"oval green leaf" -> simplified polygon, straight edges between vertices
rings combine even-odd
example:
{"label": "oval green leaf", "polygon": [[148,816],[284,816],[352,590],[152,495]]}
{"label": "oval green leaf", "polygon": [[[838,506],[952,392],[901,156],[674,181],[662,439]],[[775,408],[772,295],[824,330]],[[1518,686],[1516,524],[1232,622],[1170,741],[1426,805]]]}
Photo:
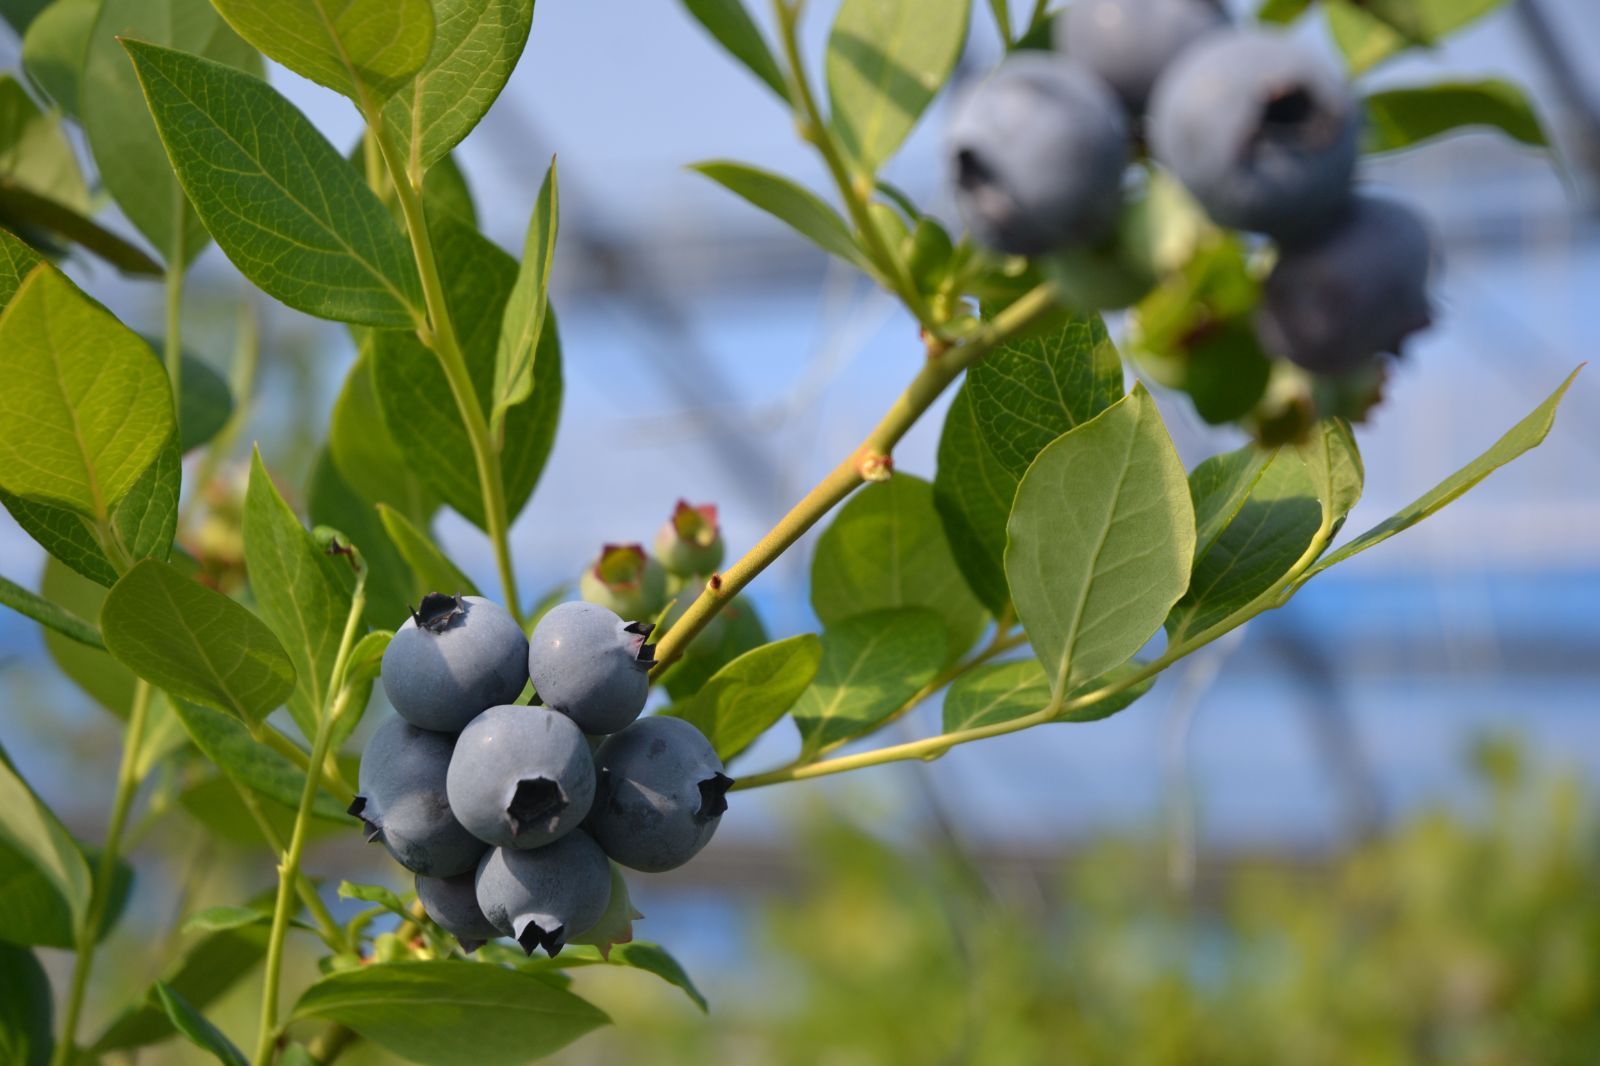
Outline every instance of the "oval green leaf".
{"label": "oval green leaf", "polygon": [[1082,682],[1124,663],[1161,627],[1162,621],[1187,588],[1196,538],[1194,514],[1185,472],[1152,398],[1141,386],[1086,424],[1065,433],[1039,454],[1017,488],[1004,564],[1016,610],[1050,681],[1053,696],[1062,700]]}
{"label": "oval green leaf", "polygon": [[212,0],[215,7],[241,37],[286,67],[367,107],[377,104],[405,85],[426,61],[434,41],[434,13],[429,0]]}
{"label": "oval green leaf", "polygon": [[886,718],[903,708],[937,673],[947,658],[948,638],[940,616],[924,608],[900,608],[852,617],[822,633],[822,657],[814,680],[795,705],[793,715],[805,755],[814,755],[872,730]]}
{"label": "oval green leaf", "polygon": [[823,653],[821,641],[814,634],[802,634],[750,650],[722,667],[692,696],[671,705],[665,713],[690,721],[708,738],[724,763],[730,761],[781,719],[809,687],[817,673]]}

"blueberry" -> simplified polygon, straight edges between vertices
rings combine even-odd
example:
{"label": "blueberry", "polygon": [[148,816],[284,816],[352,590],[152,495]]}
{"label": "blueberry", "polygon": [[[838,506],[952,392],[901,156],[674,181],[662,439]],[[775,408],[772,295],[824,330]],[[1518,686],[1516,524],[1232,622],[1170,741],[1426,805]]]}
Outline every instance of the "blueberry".
{"label": "blueberry", "polygon": [[1108,88],[1086,68],[1054,55],[1035,53],[1014,55],[963,97],[956,110],[946,145],[956,178],[956,198],[966,224],[978,243],[1009,254],[1034,255],[1071,245],[1090,243],[1109,233],[1117,218],[1123,173],[1128,157],[1127,132],[1121,106]]}
{"label": "blueberry", "polygon": [[1070,59],[1082,64],[1105,81],[1114,90],[1130,113],[1142,113],[1159,75],[1183,50],[1204,34],[1227,24],[1226,14],[1214,0],[1074,0],[1056,22],[1057,47]]}
{"label": "blueberry", "polygon": [[1265,349],[1318,374],[1343,374],[1364,368],[1379,352],[1398,353],[1405,338],[1431,324],[1431,311],[1427,288],[1433,257],[1428,229],[1414,211],[1390,200],[1361,196],[1354,198],[1332,227],[1312,241],[1280,248],[1280,259],[1265,283],[1255,325]]}
{"label": "blueberry", "polygon": [[1348,199],[1357,153],[1359,106],[1343,76],[1319,54],[1283,36],[1256,30],[1230,30],[1213,33],[1182,54],[1158,81],[1150,103],[1149,132],[1153,155],[1176,175],[1218,224],[1286,239],[1310,233],[1333,217]]}
{"label": "blueberry", "polygon": [[553,607],[537,624],[529,644],[528,669],[541,701],[571,717],[584,733],[603,734],[617,732],[638,717],[647,697],[654,646],[645,642],[653,627],[646,623],[626,622],[612,611],[592,603],[573,601]]}
{"label": "blueberry", "polygon": [[712,574],[722,562],[724,551],[716,506],[709,504],[695,506],[679,499],[672,515],[658,532],[653,545],[656,556],[668,572],[679,577],[706,576]]}
{"label": "blueberry", "polygon": [[579,591],[583,599],[629,618],[650,618],[660,611],[667,603],[667,575],[660,563],[648,555],[640,544],[608,544],[603,546],[600,555],[580,576]]}
{"label": "blueberry", "polygon": [[447,791],[457,818],[474,836],[493,846],[534,849],[555,840],[580,825],[591,806],[596,778],[588,740],[570,718],[546,707],[503,705],[485,710],[459,736],[447,775]]}
{"label": "blueberry", "polygon": [[686,863],[710,841],[727,806],[725,795],[732,782],[708,740],[691,724],[679,718],[650,716],[607,739],[595,756],[600,782],[587,827],[609,857],[625,866],[650,873],[668,870]]}
{"label": "blueberry", "polygon": [[527,681],[526,663],[527,641],[520,627],[502,607],[486,599],[429,593],[390,642],[383,655],[381,676],[385,693],[397,712],[417,727],[448,733],[458,732],[484,709],[516,700]]}
{"label": "blueberry", "polygon": [[478,904],[475,887],[476,869],[448,878],[437,878],[420,875],[416,876],[416,892],[429,917],[447,932],[456,937],[465,952],[470,955],[485,942],[502,935],[485,917]]}
{"label": "blueberry", "polygon": [[487,847],[456,820],[447,796],[446,779],[456,739],[448,735],[420,729],[398,717],[391,717],[372,735],[363,752],[358,778],[359,792],[349,810],[365,823],[368,841],[381,841],[395,860],[415,873],[446,878],[472,870]]}
{"label": "blueberry", "polygon": [[611,868],[603,851],[587,833],[578,830],[549,845],[533,850],[495,848],[483,857],[476,874],[476,897],[484,916],[502,934],[514,937],[528,955],[541,946],[554,958],[570,938],[583,935],[605,915],[611,892]]}

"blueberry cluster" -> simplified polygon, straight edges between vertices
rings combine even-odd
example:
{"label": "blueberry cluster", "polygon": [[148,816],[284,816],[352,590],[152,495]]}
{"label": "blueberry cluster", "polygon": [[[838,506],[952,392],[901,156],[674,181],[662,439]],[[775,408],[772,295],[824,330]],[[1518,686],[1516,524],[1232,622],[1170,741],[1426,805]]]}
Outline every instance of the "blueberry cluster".
{"label": "blueberry cluster", "polygon": [[[601,920],[611,899],[611,860],[639,871],[664,871],[686,863],[710,840],[725,809],[730,779],[707,739],[691,724],[671,717],[639,717],[648,695],[653,653],[649,623],[629,622],[605,607],[587,602],[561,603],[543,616],[528,639],[506,610],[481,597],[430,593],[396,633],[383,656],[381,679],[397,715],[375,732],[364,751],[352,812],[399,863],[416,874],[416,893],[431,918],[471,952],[485,940],[510,935],[530,954],[541,946],[552,956]],[[531,680],[536,694],[532,706],[515,703]]]}
{"label": "blueberry cluster", "polygon": [[1254,325],[1263,349],[1319,375],[1341,375],[1365,369],[1431,321],[1427,285],[1433,258],[1428,231],[1412,209],[1353,191],[1361,109],[1346,79],[1320,55],[1280,33],[1231,25],[1217,0],[1074,0],[1056,22],[1057,53],[1018,52],[969,93],[957,108],[949,139],[957,198],[969,229],[981,244],[1006,254],[1037,256],[1116,241],[1128,163],[1140,147],[1176,178],[1220,226],[1266,236],[1277,245],[1277,260],[1264,285]]}

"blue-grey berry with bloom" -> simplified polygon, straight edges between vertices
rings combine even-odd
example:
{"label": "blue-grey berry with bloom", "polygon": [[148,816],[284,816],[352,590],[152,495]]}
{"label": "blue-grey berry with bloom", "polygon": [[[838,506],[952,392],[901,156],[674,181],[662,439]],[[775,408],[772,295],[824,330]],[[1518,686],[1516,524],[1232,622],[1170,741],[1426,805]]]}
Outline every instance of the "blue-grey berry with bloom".
{"label": "blue-grey berry with bloom", "polygon": [[415,882],[416,892],[429,917],[444,930],[455,937],[465,953],[472,954],[487,941],[502,935],[483,913],[477,902],[475,883],[477,873],[475,868],[465,873],[447,878],[439,878],[417,875]]}
{"label": "blue-grey berry with bloom", "polygon": [[694,725],[681,719],[657,715],[642,719],[604,742],[596,754],[599,779],[596,800],[586,826],[612,860],[630,868],[648,872],[665,871],[687,863],[710,841],[727,807],[726,794],[733,782],[709,741]]}
{"label": "blue-grey berry with bloom", "polygon": [[1056,20],[1056,42],[1059,50],[1106,81],[1130,113],[1141,114],[1160,75],[1180,53],[1208,32],[1228,25],[1227,16],[1215,0],[1074,0]]}
{"label": "blue-grey berry with bloom", "polygon": [[947,153],[954,176],[956,201],[971,235],[982,245],[1007,254],[1037,255],[1068,246],[1092,243],[1110,234],[1120,206],[1122,178],[1129,154],[1128,133],[1120,103],[1102,81],[1084,67],[1055,55],[1033,52],[1012,56],[959,100],[947,139]]}
{"label": "blue-grey berry with bloom", "polygon": [[1311,235],[1335,217],[1349,198],[1358,151],[1360,107],[1345,77],[1320,53],[1279,33],[1234,28],[1210,34],[1180,55],[1157,83],[1150,104],[1148,130],[1153,155],[1172,172],[1218,224],[1287,240]]}
{"label": "blue-grey berry with bloom", "polygon": [[520,627],[505,609],[483,597],[450,595],[430,592],[390,641],[383,655],[381,677],[386,696],[400,715],[417,727],[454,734],[486,708],[516,700],[527,682],[527,641]]}
{"label": "blue-grey berry with bloom", "polygon": [[485,710],[460,733],[447,773],[447,790],[454,815],[474,836],[491,845],[516,848],[536,848],[551,843],[580,825],[591,807],[595,785],[594,765],[588,741],[572,719],[547,707],[504,705]]}
{"label": "blue-grey berry with bloom", "polygon": [[646,642],[653,625],[627,621],[603,606],[574,600],[552,608],[537,624],[529,641],[528,669],[540,701],[572,718],[585,734],[610,734],[622,729],[638,717],[649,693],[649,672],[654,663],[654,646]]}
{"label": "blue-grey berry with bloom", "polygon": [[1282,247],[1276,264],[1264,286],[1256,320],[1257,332],[1265,349],[1319,375],[1344,375],[1369,367],[1381,353],[1399,355],[1406,338],[1430,325],[1433,316],[1427,287],[1435,265],[1433,246],[1427,226],[1414,210],[1390,200],[1358,195],[1330,228],[1311,241]]}
{"label": "blue-grey berry with bloom", "polygon": [[586,832],[576,831],[547,846],[532,850],[497,848],[490,851],[479,864],[474,884],[478,903],[484,915],[500,934],[513,937],[529,956],[540,947],[554,958],[570,939],[584,935],[605,915],[611,892],[611,869],[603,850]]}
{"label": "blue-grey berry with bloom", "polygon": [[391,717],[372,735],[363,752],[358,775],[359,792],[348,810],[362,820],[368,842],[381,842],[397,862],[415,873],[436,877],[447,877],[471,871],[488,846],[462,826],[454,815],[447,794],[446,779],[456,739],[450,735],[417,728],[399,717]]}

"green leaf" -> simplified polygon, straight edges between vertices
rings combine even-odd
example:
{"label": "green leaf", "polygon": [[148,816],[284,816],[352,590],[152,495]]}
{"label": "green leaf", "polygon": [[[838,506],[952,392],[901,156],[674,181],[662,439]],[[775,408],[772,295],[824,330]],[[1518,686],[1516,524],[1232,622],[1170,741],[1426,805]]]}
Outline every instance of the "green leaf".
{"label": "green leaf", "polygon": [[1483,453],[1402,510],[1326,556],[1308,570],[1302,581],[1356,555],[1429,517],[1482,481],[1491,473],[1542,443],[1553,425],[1557,409],[1575,377],[1583,368],[1575,368],[1555,391]]}
{"label": "green leaf", "polygon": [[416,603],[418,582],[385,531],[375,508],[352,487],[325,448],[315,460],[308,496],[310,516],[314,524],[338,528],[358,547],[367,567],[367,598],[366,621],[373,627],[396,626],[407,617],[407,602]]}
{"label": "green leaf", "polygon": [[813,682],[822,658],[822,644],[816,635],[803,634],[750,650],[718,670],[693,696],[673,704],[664,712],[691,722],[705,734],[725,764],[744,750],[757,738],[780,720]]}
{"label": "green leaf", "polygon": [[1007,524],[1018,484],[1038,453],[1064,432],[1089,421],[1124,395],[1122,363],[1098,316],[1072,318],[1054,330],[999,346],[970,370],[947,415],[938,450],[938,468],[934,483],[935,502],[956,560],[973,591],[990,610],[999,614],[1010,602],[1003,561]]}
{"label": "green leaf", "polygon": [[[449,505],[482,529],[486,525],[472,448],[438,359],[411,334],[388,330],[373,337],[374,381],[386,425],[407,462]],[[514,259],[458,219],[443,217],[430,220],[435,250],[441,264],[446,298],[479,403],[487,410],[492,401],[500,322],[517,273]],[[508,512],[514,518],[530,496],[553,445],[562,393],[559,329],[553,309],[539,335],[539,349],[534,361],[534,387],[530,398],[507,413],[501,462]]]}
{"label": "green leaf", "polygon": [[1542,148],[1549,143],[1531,101],[1519,86],[1501,79],[1486,79],[1478,81],[1441,82],[1425,86],[1384,90],[1367,96],[1364,151],[1371,153],[1391,151],[1415,145],[1447,133],[1473,127],[1490,127],[1525,145]]}
{"label": "green leaf", "polygon": [[767,643],[767,633],[751,602],[741,596],[722,609],[718,616],[723,622],[718,640],[708,643],[704,634],[690,645],[682,658],[662,676],[662,685],[674,700],[686,699],[699,691],[716,672],[742,655]]}
{"label": "green leaf", "polygon": [[[980,666],[956,680],[946,694],[943,709],[943,731],[947,733],[1007,722],[1041,711],[1051,703],[1051,684],[1037,658]],[[1057,721],[1084,722],[1101,720],[1129,706],[1149,690],[1155,679],[1147,678],[1115,694],[1058,717]],[[1104,675],[1079,685],[1068,697],[1082,696],[1134,674],[1139,668],[1132,664],[1123,664]]]}
{"label": "green leaf", "polygon": [[[0,843],[35,871],[65,905],[73,929],[84,928],[90,894],[90,873],[81,851],[63,825],[20,776],[4,752],[0,750]],[[22,864],[14,862],[6,864],[8,870]]]}
{"label": "green leaf", "polygon": [[270,923],[273,919],[272,912],[253,907],[226,905],[206,907],[190,916],[183,924],[181,933],[208,933],[247,926]]}
{"label": "green leaf", "polygon": [[[296,1020],[332,1021],[346,1025],[374,1043],[423,1066],[457,1066],[466,1055],[478,1066],[518,1066],[551,1053],[610,1020],[596,1007],[529,974],[494,966],[455,961],[440,960],[378,963],[328,976],[311,986],[299,999],[291,1016]],[[463,1045],[463,1033],[471,1033],[470,1048]]]}
{"label": "green leaf", "polygon": [[112,509],[155,461],[175,425],[170,388],[164,369],[144,342],[52,268],[42,265],[29,274],[0,316],[0,379],[7,383],[0,395],[0,489],[32,501],[68,508],[98,523],[109,526]]}
{"label": "green leaf", "polygon": [[888,608],[927,607],[942,617],[949,640],[948,659],[954,661],[973,645],[987,623],[987,612],[968,586],[958,566],[935,507],[933,487],[929,483],[906,473],[895,473],[888,481],[867,486],[847,502],[818,540],[812,566],[810,603],[824,626],[832,626],[855,615]]}
{"label": "green leaf", "polygon": [[72,148],[58,120],[40,111],[20,82],[11,74],[0,74],[0,185],[18,187],[52,200],[66,208],[82,213],[90,210],[90,198]]}
{"label": "green leaf", "polygon": [[328,687],[350,607],[356,575],[345,558],[329,555],[302,526],[297,516],[279,494],[256,449],[253,454],[243,516],[244,551],[258,612],[282,644],[294,666],[295,686],[288,699],[288,711],[305,737],[313,737],[322,714],[333,699]]}
{"label": "green leaf", "polygon": [[168,564],[147,559],[134,566],[114,585],[102,609],[100,621],[105,641],[113,656],[140,676],[168,693],[233,714],[253,729],[294,691],[296,677],[293,662],[266,624],[231,599],[184,576]]}
{"label": "green leaf", "polygon": [[[243,725],[230,716],[203,706],[179,700],[175,704],[175,710],[190,738],[203,755],[236,782],[292,810],[297,808],[304,788],[305,772],[283,755],[253,738]],[[324,791],[318,791],[312,811],[319,818],[345,825],[351,824],[343,805]]]}
{"label": "green leaf", "polygon": [[175,1028],[194,1045],[210,1053],[225,1066],[248,1066],[248,1061],[240,1050],[214,1025],[183,997],[166,984],[158,981],[155,985],[156,995]]}
{"label": "green leaf", "polygon": [[337,894],[340,899],[353,899],[378,904],[399,917],[409,920],[412,916],[403,900],[392,890],[384,886],[341,881]]}
{"label": "green leaf", "polygon": [[35,233],[40,246],[52,250],[56,239],[77,245],[113,266],[125,274],[137,276],[157,276],[163,272],[161,266],[141,249],[74,210],[28,190],[0,181],[0,224]]}
{"label": "green leaf", "polygon": [[[175,434],[169,437],[160,455],[112,509],[111,528],[132,561],[148,557],[165,561],[171,554],[181,488],[181,459]],[[0,500],[22,528],[53,556],[77,572],[109,588],[118,578],[117,567],[108,557],[93,522],[74,510],[23,499],[0,489]]]}
{"label": "green leaf", "polygon": [[871,272],[870,268],[844,221],[834,209],[810,191],[780,175],[748,165],[730,161],[708,161],[693,165],[689,168],[711,179],[760,209],[776,217],[826,251]]}
{"label": "green leaf", "polygon": [[433,46],[425,64],[405,89],[394,96],[384,108],[384,121],[400,142],[409,173],[424,174],[461,142],[484,116],[505,85],[526,45],[534,9],[534,0],[433,0],[436,22]]}
{"label": "green leaf", "polygon": [[1172,644],[1206,631],[1251,604],[1300,561],[1323,525],[1323,506],[1313,474],[1296,448],[1283,447],[1269,451],[1251,446],[1204,461],[1190,475],[1190,489],[1197,520],[1197,546],[1188,590],[1171,611],[1165,623]]}
{"label": "green leaf", "polygon": [[1342,420],[1325,420],[1320,422],[1312,439],[1296,448],[1306,465],[1322,505],[1329,538],[1337,534],[1349,512],[1359,500],[1363,490],[1365,473],[1361,456],[1349,424]]}
{"label": "green leaf", "polygon": [[369,683],[379,676],[383,654],[394,635],[392,631],[381,630],[367,633],[356,642],[351,651],[346,669],[346,679],[349,684]]}
{"label": "green leaf", "polygon": [[[46,650],[60,671],[104,708],[119,717],[125,718],[131,706],[135,677],[105,651],[94,649],[52,631],[44,634]],[[39,588],[43,595],[85,619],[97,619],[107,591],[105,587],[75,572],[57,559],[49,558],[45,562]]]}
{"label": "green leaf", "polygon": [[503,430],[506,411],[530,397],[535,381],[535,356],[548,308],[548,287],[558,230],[559,210],[556,164],[553,158],[534,204],[525,239],[523,256],[514,285],[502,316],[496,352],[491,427],[498,436]]}
{"label": "green leaf", "polygon": [[164,45],[252,71],[261,70],[260,55],[229,29],[207,0],[103,0],[84,57],[79,99],[83,126],[103,183],[129,220],[168,261],[191,262],[210,239],[191,206],[185,200],[119,38],[132,38]]}
{"label": "green leaf", "polygon": [[389,536],[418,579],[420,588],[469,595],[480,595],[477,587],[432,541],[427,534],[417,528],[401,512],[380,503],[377,507],[380,520]]}
{"label": "green leaf", "polygon": [[803,750],[808,756],[865,733],[902,708],[914,695],[933,679],[947,659],[948,638],[938,614],[924,608],[900,608],[855,616],[824,630],[821,638],[822,652],[815,679],[791,712],[801,736]]}
{"label": "green leaf", "polygon": [[23,66],[33,80],[64,114],[73,117],[79,116],[80,91],[85,55],[100,8],[100,0],[56,0],[46,7],[28,27],[23,39],[22,52]]}
{"label": "green leaf", "polygon": [[[71,950],[76,947],[76,932],[70,902],[62,896],[46,871],[35,865],[19,850],[0,839],[0,942],[29,946],[51,947]],[[132,887],[133,871],[126,861],[119,860],[113,874],[111,890],[96,941],[103,941],[120,919]],[[99,857],[99,850],[78,844],[86,869],[95,870]]]}
{"label": "green leaf", "polygon": [[1262,0],[1256,14],[1258,21],[1275,24],[1289,24],[1297,19],[1309,9],[1312,0]]}
{"label": "green leaf", "polygon": [[369,333],[362,340],[357,357],[336,400],[329,429],[328,450],[344,481],[356,489],[357,495],[371,504],[384,503],[405,514],[412,522],[425,525],[440,506],[436,496],[409,466],[404,454],[386,425],[375,389],[373,371],[375,334]]}
{"label": "green leaf", "polygon": [[660,945],[650,942],[630,941],[613,944],[607,952],[578,943],[568,947],[557,958],[535,960],[540,969],[569,969],[577,967],[606,964],[634,968],[651,974],[682,990],[701,1011],[709,1013],[707,1001],[679,962]]}
{"label": "green leaf", "polygon": [[212,0],[215,7],[241,37],[287,68],[354,100],[359,108],[376,105],[406,84],[427,59],[434,41],[434,14],[429,0]]}
{"label": "green leaf", "polygon": [[177,176],[199,215],[224,252],[251,282],[289,306],[320,317],[381,327],[413,327],[421,289],[408,244],[392,217],[358,174],[292,104],[263,81],[231,67],[142,41],[124,41]]}
{"label": "green leaf", "polygon": [[[195,1009],[203,1010],[229,990],[258,964],[264,953],[268,930],[261,926],[245,926],[209,934],[190,947],[181,958],[167,968],[160,982],[183,998]],[[146,1046],[168,1039],[175,1031],[154,987],[143,992],[134,1004],[123,1010],[93,1044],[92,1051],[101,1054]]]}
{"label": "green leaf", "polygon": [[834,129],[845,151],[862,171],[873,173],[896,152],[953,70],[963,48],[970,19],[969,0],[843,0],[828,41],[825,66]]}
{"label": "green leaf", "polygon": [[765,40],[741,0],[683,0],[684,7],[725,49],[788,105],[789,96],[784,77]]}
{"label": "green leaf", "polygon": [[1323,4],[1330,32],[1353,74],[1359,74],[1415,44],[1431,43],[1502,6],[1505,0],[1324,0]]}
{"label": "green leaf", "polygon": [[104,649],[104,644],[96,627],[70,611],[44,597],[0,576],[0,604],[5,606],[49,629],[91,648]]}
{"label": "green leaf", "polygon": [[53,1049],[52,993],[47,975],[31,951],[7,944],[0,944],[0,987],[6,988],[6,994],[0,997],[0,1060],[12,1066],[48,1066]]}
{"label": "green leaf", "polygon": [[1063,697],[1085,681],[1127,661],[1156,631],[1188,585],[1196,538],[1195,521],[1185,472],[1153,400],[1142,386],[1090,421],[1060,436],[1039,454],[1017,488],[1004,565],[1019,617],[1057,695]]}

